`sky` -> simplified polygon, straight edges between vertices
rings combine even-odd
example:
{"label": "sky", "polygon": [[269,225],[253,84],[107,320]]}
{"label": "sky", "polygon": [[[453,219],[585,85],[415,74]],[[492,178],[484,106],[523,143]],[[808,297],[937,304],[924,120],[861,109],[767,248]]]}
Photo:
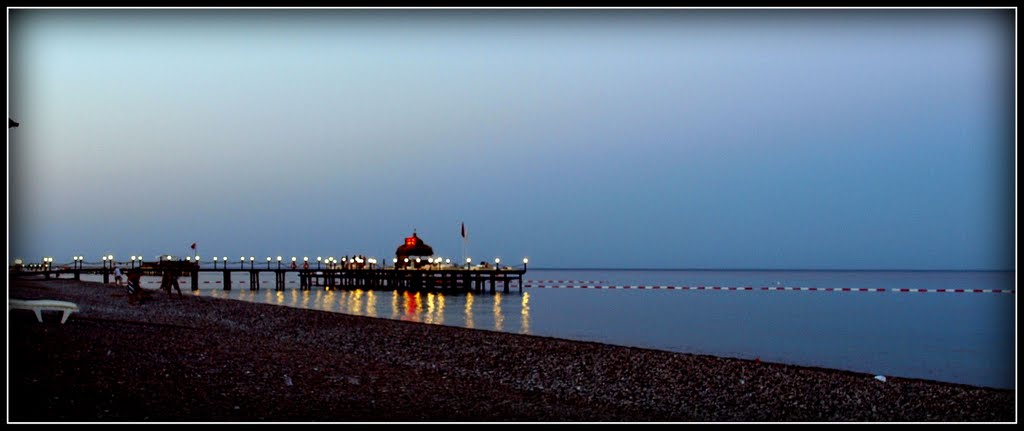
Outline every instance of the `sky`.
{"label": "sky", "polygon": [[1016,248],[1015,22],[1013,9],[753,10],[644,9],[640,10],[66,9],[8,9],[8,113],[21,127],[8,129],[8,260],[69,262],[75,254],[95,263],[108,253],[123,261],[130,256],[189,255],[238,257],[366,255],[389,259],[413,230],[441,256],[485,260],[565,268],[833,269],[1014,270]]}

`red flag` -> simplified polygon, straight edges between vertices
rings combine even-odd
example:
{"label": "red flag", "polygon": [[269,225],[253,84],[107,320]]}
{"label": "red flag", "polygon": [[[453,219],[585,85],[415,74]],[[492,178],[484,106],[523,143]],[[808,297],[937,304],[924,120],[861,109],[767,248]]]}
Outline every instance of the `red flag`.
{"label": "red flag", "polygon": [[191,249],[195,250],[196,248],[196,244],[195,242],[191,244]]}
{"label": "red flag", "polygon": [[462,238],[466,238],[466,233],[464,225],[464,223],[462,223],[461,226],[461,234]]}

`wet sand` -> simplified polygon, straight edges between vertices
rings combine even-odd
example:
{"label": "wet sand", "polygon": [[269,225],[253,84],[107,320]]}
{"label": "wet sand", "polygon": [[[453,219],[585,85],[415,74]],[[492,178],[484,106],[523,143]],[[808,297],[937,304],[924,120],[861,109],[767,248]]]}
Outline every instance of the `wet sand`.
{"label": "wet sand", "polygon": [[9,299],[57,299],[75,302],[82,309],[61,326],[59,312],[44,313],[44,323],[38,323],[30,310],[11,310],[8,317],[9,422],[725,422],[1015,422],[1014,391],[893,377],[882,383],[867,374],[653,350],[355,316],[222,299],[148,291],[148,301],[130,306],[124,288],[85,281],[10,279]]}

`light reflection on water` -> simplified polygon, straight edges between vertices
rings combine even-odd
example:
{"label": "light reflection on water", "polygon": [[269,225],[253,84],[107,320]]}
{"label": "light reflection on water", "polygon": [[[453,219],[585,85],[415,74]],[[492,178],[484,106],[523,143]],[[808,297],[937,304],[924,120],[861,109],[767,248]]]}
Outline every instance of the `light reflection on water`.
{"label": "light reflection on water", "polygon": [[392,291],[392,297],[391,308],[392,310],[391,315],[391,319],[398,320],[398,310],[399,304],[398,306],[399,292],[397,291]]}
{"label": "light reflection on water", "polygon": [[501,293],[495,293],[493,299],[493,308],[494,326],[495,330],[500,331],[504,330],[504,317],[502,313],[501,306]]}
{"label": "light reflection on water", "polygon": [[434,294],[435,293],[431,292],[426,294],[427,298],[427,310],[426,314],[424,318],[424,322],[429,324],[434,323]]}
{"label": "light reflection on water", "polygon": [[372,317],[377,317],[376,302],[376,293],[372,290],[367,291],[367,316]]}
{"label": "light reflection on water", "polygon": [[444,314],[445,304],[445,296],[441,294],[438,294],[436,299],[437,303],[436,314],[433,322],[439,325],[444,325],[444,320],[445,312]]}
{"label": "light reflection on water", "polygon": [[529,293],[525,291],[522,295],[521,310],[521,333],[525,334],[529,334]]}
{"label": "light reflection on water", "polygon": [[470,291],[466,294],[464,310],[465,314],[465,326],[470,329],[474,328],[474,323],[472,309],[474,297],[472,293]]}
{"label": "light reflection on water", "polygon": [[361,299],[363,295],[363,290],[356,290],[351,292],[348,299],[350,314],[361,315],[366,315],[362,313],[362,303]]}
{"label": "light reflection on water", "polygon": [[[484,328],[499,331],[507,331],[530,334],[530,318],[529,293],[517,294],[497,293],[490,295],[488,307],[479,307],[479,296],[472,293],[419,292],[401,291],[382,292],[370,290],[308,290],[290,289],[285,291],[261,290],[256,292],[245,290],[200,290],[193,294],[223,299],[231,299],[371,317],[388,317],[392,319],[438,325],[451,325],[477,329],[481,323]],[[377,299],[382,295],[390,295],[390,301],[381,302]],[[454,314],[449,307],[456,307]]]}

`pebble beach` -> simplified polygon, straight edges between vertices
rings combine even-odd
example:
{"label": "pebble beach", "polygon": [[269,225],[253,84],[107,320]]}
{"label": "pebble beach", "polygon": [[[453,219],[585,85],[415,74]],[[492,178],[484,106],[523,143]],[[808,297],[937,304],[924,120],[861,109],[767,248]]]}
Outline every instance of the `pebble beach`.
{"label": "pebble beach", "polygon": [[44,313],[41,324],[30,310],[8,311],[8,422],[1016,422],[1015,391],[894,377],[880,379],[861,373],[619,346],[366,317],[206,297],[149,290],[140,304],[129,304],[124,287],[63,279],[11,278],[8,299],[53,299],[74,302],[81,308],[62,325],[59,312]]}

